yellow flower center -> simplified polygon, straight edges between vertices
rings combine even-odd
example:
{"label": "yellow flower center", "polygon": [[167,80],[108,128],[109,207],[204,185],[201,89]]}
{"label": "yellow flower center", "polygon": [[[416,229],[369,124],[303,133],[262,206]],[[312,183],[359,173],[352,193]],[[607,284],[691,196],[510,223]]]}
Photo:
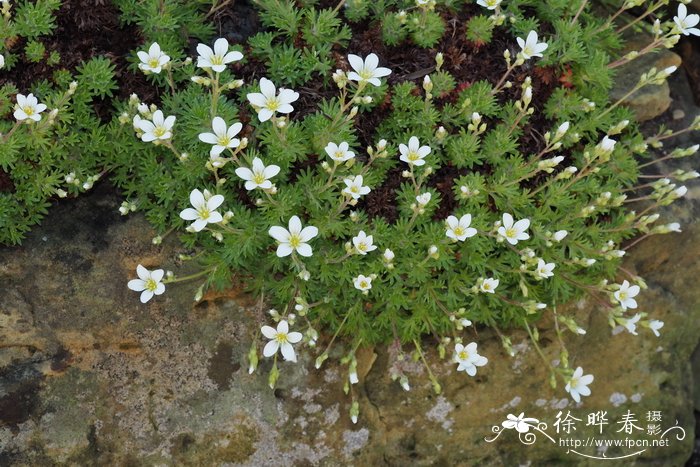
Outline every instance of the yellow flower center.
{"label": "yellow flower center", "polygon": [[336,151],[335,154],[335,158],[338,159],[342,159],[344,156],[344,152],[340,151]]}
{"label": "yellow flower center", "polygon": [[420,158],[418,153],[414,151],[409,151],[407,158],[411,161],[414,161],[419,159]]}
{"label": "yellow flower center", "polygon": [[364,280],[359,282],[361,283],[359,284],[362,289],[364,289],[368,288],[369,285],[367,281]]}
{"label": "yellow flower center", "polygon": [[578,386],[579,382],[578,378],[572,378],[569,383],[571,388],[575,388]]}
{"label": "yellow flower center", "polygon": [[276,98],[272,98],[274,99],[268,99],[266,105],[267,109],[271,111],[277,111],[277,110],[280,106],[279,100]]}
{"label": "yellow flower center", "polygon": [[523,54],[527,56],[531,56],[534,54],[534,50],[528,45],[526,45],[526,46],[523,50]]}
{"label": "yellow flower center", "polygon": [[485,290],[489,290],[491,289],[491,285],[488,283],[484,283],[483,282],[482,287]]}
{"label": "yellow flower center", "polygon": [[159,138],[166,134],[167,130],[165,127],[161,126],[157,126],[154,130],[153,133],[155,136]]}
{"label": "yellow flower center", "polygon": [[222,65],[223,63],[223,56],[217,55],[213,55],[210,59],[210,63],[213,65]]}
{"label": "yellow flower center", "polygon": [[359,251],[365,251],[367,250],[367,246],[366,243],[362,242],[363,243],[359,243],[357,247]]}
{"label": "yellow flower center", "polygon": [[151,58],[148,63],[149,67],[152,68],[157,68],[159,65],[159,59],[157,58]]}
{"label": "yellow flower center", "polygon": [[469,355],[467,351],[463,350],[457,354],[460,360],[467,360],[469,357]]}
{"label": "yellow flower center", "polygon": [[364,68],[357,74],[364,80],[368,80],[372,78],[373,77],[373,73],[370,71]]}
{"label": "yellow flower center", "polygon": [[280,333],[278,332],[275,337],[275,339],[278,343],[283,344],[288,342],[288,337],[286,333]]}
{"label": "yellow flower center", "polygon": [[506,237],[511,238],[515,238],[517,234],[516,230],[513,228],[510,228],[506,229]]}
{"label": "yellow flower center", "polygon": [[464,234],[464,231],[461,226],[460,228],[459,226],[454,229],[454,233],[456,236],[460,236]]}
{"label": "yellow flower center", "polygon": [[302,244],[301,239],[299,235],[297,234],[292,234],[289,239],[289,243],[291,247],[296,249],[297,248]]}
{"label": "yellow flower center", "polygon": [[24,106],[22,109],[27,116],[30,116],[34,114],[34,109],[32,106],[26,105],[28,106]]}
{"label": "yellow flower center", "polygon": [[211,213],[209,209],[206,207],[202,207],[198,209],[198,211],[199,217],[204,220],[208,219],[209,218]]}
{"label": "yellow flower center", "polygon": [[222,136],[224,137],[220,137],[217,139],[218,145],[226,147],[230,144],[231,140],[228,136]]}
{"label": "yellow flower center", "polygon": [[266,180],[263,174],[258,172],[259,173],[254,173],[253,180],[253,182],[259,185],[263,184]]}
{"label": "yellow flower center", "polygon": [[146,290],[153,292],[156,290],[158,285],[156,281],[151,278],[149,278],[149,279],[145,281],[145,286]]}
{"label": "yellow flower center", "polygon": [[627,293],[625,292],[619,292],[619,298],[622,302],[623,301],[627,298]]}
{"label": "yellow flower center", "polygon": [[354,193],[358,193],[359,192],[359,188],[356,186],[352,186],[350,189],[350,191]]}

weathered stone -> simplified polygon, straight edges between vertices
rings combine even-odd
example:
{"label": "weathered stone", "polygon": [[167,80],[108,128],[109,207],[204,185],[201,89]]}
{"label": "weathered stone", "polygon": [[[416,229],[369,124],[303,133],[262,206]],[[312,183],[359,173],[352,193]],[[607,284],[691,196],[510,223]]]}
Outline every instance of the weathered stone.
{"label": "weathered stone", "polygon": [[[161,247],[150,244],[153,233],[140,216],[115,216],[120,201],[105,189],[56,208],[21,248],[0,249],[0,293],[7,299],[0,303],[2,342],[0,354],[0,464],[7,465],[341,465],[505,465],[589,462],[542,438],[530,446],[523,446],[514,431],[503,432],[493,444],[485,441],[510,413],[535,417],[550,424],[561,409],[578,416],[605,409],[612,424],[629,409],[641,418],[650,410],[663,410],[665,425],[676,423],[686,429],[686,439],[642,453],[643,462],[680,466],[692,450],[693,428],[690,356],[697,345],[700,325],[700,290],[695,285],[700,228],[692,202],[683,205],[684,233],[644,240],[625,265],[647,279],[650,287],[639,299],[644,311],[666,322],[659,339],[640,329],[640,336],[612,334],[595,301],[579,303],[570,310],[589,333],[584,337],[566,337],[573,363],[596,375],[591,394],[580,406],[572,402],[562,388],[550,389],[544,364],[523,331],[510,332],[517,354],[508,358],[493,331],[479,329],[479,349],[490,361],[474,378],[455,373],[454,363],[439,360],[434,349],[425,353],[444,390],[435,396],[422,363],[403,361],[401,367],[411,382],[409,393],[389,377],[396,351],[382,346],[357,352],[360,383],[351,387],[352,397],[342,394],[348,369],[329,359],[321,370],[314,370],[315,353],[301,349],[298,364],[280,362],[281,377],[274,392],[266,384],[270,361],[262,361],[256,373],[248,375],[246,357],[253,335],[265,318],[256,301],[236,292],[211,294],[194,306],[191,299],[198,284],[169,285],[166,293],[143,306],[126,285],[136,263],[147,257],[149,265],[180,269],[174,260],[180,252],[176,239],[167,239]],[[551,319],[541,322],[542,350],[547,360],[558,359]],[[348,416],[352,398],[360,402],[360,420],[354,425]],[[87,224],[80,214],[97,210],[105,222]],[[627,451],[612,448],[606,454],[612,456]],[[620,438],[611,426],[610,438]]]}
{"label": "weathered stone", "polygon": [[[654,66],[658,71],[671,66],[680,67],[681,59],[677,54],[665,49],[656,53],[652,53],[641,56],[624,65],[616,68],[615,84],[611,92],[611,101],[615,101],[624,98],[622,103],[633,111],[638,121],[642,122],[653,119],[666,111],[671,104],[670,91],[667,81],[660,85],[648,85],[629,96],[625,97],[638,83],[641,75],[647,72]],[[635,34],[628,37],[628,41],[622,55],[628,52],[641,50],[654,39],[644,34],[640,35]]]}

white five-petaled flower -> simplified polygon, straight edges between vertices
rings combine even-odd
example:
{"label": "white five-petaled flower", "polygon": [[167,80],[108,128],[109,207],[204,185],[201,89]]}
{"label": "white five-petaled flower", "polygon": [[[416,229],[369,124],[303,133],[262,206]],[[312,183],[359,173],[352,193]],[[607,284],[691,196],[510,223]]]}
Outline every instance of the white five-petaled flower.
{"label": "white five-petaled flower", "polygon": [[518,44],[522,50],[521,52],[524,59],[529,59],[533,57],[542,57],[542,53],[548,48],[548,44],[543,42],[538,42],[538,37],[537,33],[532,29],[528,34],[525,40],[519,37],[516,38]]}
{"label": "white five-petaled flower", "polygon": [[498,279],[491,278],[487,278],[482,280],[479,287],[481,292],[494,294],[495,290],[498,286],[500,282]]}
{"label": "white five-petaled flower", "polygon": [[597,148],[601,151],[605,153],[609,153],[613,151],[617,141],[605,135],[598,145],[597,144]]}
{"label": "white five-petaled flower", "polygon": [[211,69],[215,72],[219,73],[225,70],[227,64],[243,59],[242,53],[235,51],[228,52],[229,44],[225,38],[220,38],[215,41],[213,50],[207,45],[200,43],[197,47],[198,56],[197,67],[205,69]]}
{"label": "white five-petaled flower", "polygon": [[431,198],[431,194],[430,192],[426,192],[417,196],[416,195],[416,200],[420,206],[424,207],[430,202]]}
{"label": "white five-petaled flower", "polygon": [[281,320],[278,324],[276,329],[269,326],[262,326],[261,331],[264,336],[270,340],[265,346],[263,350],[264,357],[271,357],[276,354],[279,349],[285,361],[297,362],[295,351],[292,345],[302,341],[302,334],[298,332],[289,332],[289,326],[287,320]]}
{"label": "white five-petaled flower", "polygon": [[617,291],[613,294],[615,298],[619,303],[623,310],[627,310],[628,308],[633,309],[637,308],[637,301],[634,299],[638,294],[641,288],[637,285],[632,285],[625,279]]}
{"label": "white five-petaled flower", "polygon": [[208,132],[199,134],[199,140],[205,143],[213,145],[210,151],[210,157],[215,157],[219,155],[228,148],[232,149],[238,147],[240,144],[240,140],[234,137],[242,130],[242,124],[237,122],[227,128],[226,123],[223,118],[217,116],[212,121],[212,127],[213,133]]}
{"label": "white five-petaled flower", "polygon": [[641,316],[638,312],[633,317],[622,320],[621,324],[629,333],[634,335],[638,335],[636,331],[637,327],[637,323],[641,320]]}
{"label": "white five-petaled flower", "polygon": [[427,145],[421,146],[417,137],[413,136],[409,139],[408,145],[402,144],[399,145],[400,156],[400,160],[409,164],[410,165],[421,166],[425,164],[424,158],[431,152],[431,148]]}
{"label": "white five-petaled flower", "polygon": [[288,230],[280,226],[274,226],[270,228],[268,232],[279,244],[276,253],[278,257],[285,257],[289,255],[294,251],[298,252],[301,256],[308,257],[312,256],[312,248],[307,242],[318,235],[318,229],[313,226],[302,227],[301,220],[297,215],[291,217],[288,223]]}
{"label": "white five-petaled flower", "polygon": [[207,189],[202,193],[199,189],[194,189],[190,194],[190,202],[193,207],[184,209],[179,215],[183,220],[194,221],[190,226],[194,232],[198,232],[204,229],[207,224],[221,222],[223,219],[222,215],[215,210],[224,202],[224,196],[219,194],[211,196]]}
{"label": "white five-petaled flower", "polygon": [[246,190],[250,191],[257,188],[265,190],[272,188],[272,183],[269,179],[277,175],[280,171],[280,167],[276,165],[265,166],[261,159],[256,156],[253,160],[251,169],[243,167],[237,168],[235,172],[237,176],[246,181],[245,186]]}
{"label": "white five-petaled flower", "polygon": [[392,73],[390,69],[382,67],[378,67],[379,60],[376,54],[370,53],[364,60],[359,56],[352,54],[348,54],[348,60],[354,71],[348,72],[347,77],[350,80],[360,82],[368,82],[375,86],[380,86],[381,84],[380,78],[387,76]]}
{"label": "white five-petaled flower", "polygon": [[658,337],[660,337],[659,329],[660,329],[664,326],[664,322],[659,320],[652,320],[650,321],[649,322],[649,327],[652,332]]}
{"label": "white five-petaled flower", "polygon": [[470,227],[471,221],[471,214],[465,214],[458,219],[456,216],[450,215],[446,220],[447,227],[446,236],[458,241],[463,241],[467,238],[473,237],[478,231],[474,228]]}
{"label": "white five-petaled flower", "polygon": [[488,363],[488,359],[482,356],[477,353],[477,345],[474,341],[464,346],[459,343],[455,345],[455,349],[454,360],[458,365],[457,371],[465,371],[468,375],[473,376],[477,373],[477,367],[483,366]]}
{"label": "white five-petaled flower", "polygon": [[361,274],[353,279],[353,281],[355,288],[363,292],[369,291],[372,287],[372,278]]}
{"label": "white five-petaled flower", "polygon": [[165,65],[170,61],[170,57],[162,51],[158,43],[152,43],[147,52],[139,51],[137,53],[140,62],[138,66],[142,71],[159,74]]}
{"label": "white five-petaled flower", "polygon": [[545,279],[554,276],[553,270],[557,265],[554,263],[546,263],[542,258],[538,259],[538,263],[537,267],[535,271],[536,276],[541,279]]}
{"label": "white five-petaled flower", "polygon": [[342,192],[350,196],[354,199],[359,199],[360,196],[368,194],[372,190],[367,186],[363,186],[363,175],[357,175],[352,178],[348,178],[344,179],[344,183],[346,184],[346,188],[343,189]]}
{"label": "white five-petaled flower", "polygon": [[147,142],[151,142],[157,140],[166,140],[172,138],[172,131],[176,118],[175,116],[169,116],[165,119],[162,110],[156,110],[152,116],[152,121],[145,119],[134,120],[138,127],[143,133],[141,137],[142,141]]}
{"label": "white five-petaled flower", "polygon": [[510,414],[507,415],[507,420],[502,422],[502,426],[507,429],[515,429],[520,433],[527,433],[532,426],[536,426],[539,420],[534,418],[528,418],[524,417],[524,412],[517,416]]}
{"label": "white five-petaled flower", "polygon": [[163,294],[165,290],[165,286],[162,282],[164,271],[163,269],[159,269],[150,271],[140,264],[137,267],[136,271],[139,278],[128,281],[128,288],[134,291],[141,292],[140,300],[143,304],[147,302],[155,295],[159,295]]}
{"label": "white five-petaled flower", "polygon": [[583,367],[577,367],[568,383],[566,384],[565,389],[577,403],[581,400],[581,396],[588,396],[592,393],[587,386],[593,382],[594,378],[593,374],[583,375]]}
{"label": "white five-petaled flower", "polygon": [[349,144],[346,142],[342,142],[338,145],[330,141],[325,148],[326,153],[337,163],[341,163],[346,161],[355,157],[354,152],[349,150]]}
{"label": "white five-petaled flower", "polygon": [[277,112],[285,114],[291,113],[294,109],[290,104],[296,101],[299,97],[298,93],[290,89],[280,88],[278,94],[274,84],[268,79],[264,77],[260,79],[259,85],[261,93],[247,93],[247,100],[256,108],[260,122],[264,122],[272,118]]}
{"label": "white five-petaled flower", "polygon": [[367,236],[365,232],[362,229],[357,236],[353,237],[352,241],[356,251],[361,255],[365,255],[369,252],[373,251],[378,248],[373,243],[373,236],[371,235]]}
{"label": "white five-petaled flower", "polygon": [[488,9],[489,10],[494,10],[499,6],[502,1],[503,0],[477,0],[477,4]]}
{"label": "white five-petaled flower", "polygon": [[41,116],[40,113],[46,110],[47,106],[43,103],[39,103],[36,97],[30,93],[29,95],[17,94],[16,98],[17,102],[14,109],[14,117],[19,121],[23,121],[28,119],[37,122],[41,120]]}
{"label": "white five-petaled flower", "polygon": [[498,234],[512,245],[516,244],[520,241],[526,240],[530,238],[529,234],[526,232],[530,225],[530,220],[526,218],[515,222],[511,214],[505,212],[502,217],[502,224],[498,229]]}
{"label": "white five-petaled flower", "polygon": [[675,23],[678,27],[680,32],[686,36],[691,35],[700,36],[700,29],[695,27],[700,21],[700,15],[696,14],[687,15],[687,7],[681,2],[678,6],[677,15],[673,19]]}

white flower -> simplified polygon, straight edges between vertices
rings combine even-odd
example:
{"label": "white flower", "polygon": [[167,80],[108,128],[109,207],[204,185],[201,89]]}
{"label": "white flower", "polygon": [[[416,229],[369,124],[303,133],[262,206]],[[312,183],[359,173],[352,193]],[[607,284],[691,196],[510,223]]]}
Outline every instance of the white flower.
{"label": "white flower", "polygon": [[431,199],[431,194],[430,192],[426,192],[422,194],[417,196],[416,197],[416,201],[417,201],[419,205],[423,207],[427,205]]}
{"label": "white flower", "polygon": [[207,224],[221,222],[223,219],[222,215],[215,210],[224,202],[224,195],[215,195],[211,196],[207,189],[202,193],[199,189],[194,189],[190,195],[190,202],[193,207],[184,209],[179,215],[183,220],[194,221],[190,226],[194,232],[198,232],[205,228]]}
{"label": "white flower", "polygon": [[308,226],[302,229],[302,223],[297,215],[291,217],[288,223],[289,230],[279,226],[273,226],[268,230],[269,235],[279,242],[276,253],[278,257],[286,257],[296,250],[301,256],[308,257],[312,256],[312,248],[307,242],[318,235],[318,229],[313,226]]}
{"label": "white flower", "polygon": [[344,162],[355,157],[355,153],[349,150],[349,144],[346,142],[342,142],[338,145],[330,141],[325,148],[326,153],[332,158],[335,162],[340,163]]}
{"label": "white flower", "polygon": [[5,59],[3,55],[1,53],[0,56],[0,69],[4,68],[5,64]]}
{"label": "white flower", "polygon": [[387,76],[392,73],[390,69],[382,67],[378,67],[379,60],[376,54],[370,53],[364,60],[359,56],[352,54],[348,54],[348,60],[354,71],[352,71],[347,74],[347,78],[352,81],[363,82],[368,82],[376,86],[380,86],[381,84],[380,78]]}
{"label": "white flower", "polygon": [[234,51],[228,52],[229,43],[225,38],[220,38],[215,41],[213,50],[207,45],[200,43],[196,49],[199,55],[197,61],[197,67],[205,69],[211,69],[215,72],[219,73],[225,70],[227,64],[240,60],[244,57],[240,52]]}
{"label": "white flower", "polygon": [[417,137],[413,136],[409,140],[408,145],[402,144],[399,145],[399,149],[401,154],[400,160],[409,164],[410,165],[421,166],[425,164],[424,158],[431,152],[431,148],[426,145],[421,147]]}
{"label": "white flower", "polygon": [[503,0],[477,0],[477,4],[488,9],[489,10],[494,10],[499,6],[502,1]]}
{"label": "white flower", "polygon": [[485,357],[481,356],[477,353],[477,345],[474,341],[464,346],[461,344],[456,344],[455,349],[454,360],[458,365],[457,371],[465,371],[468,375],[473,376],[477,373],[477,367],[483,366],[487,364],[489,360]]}
{"label": "white flower", "polygon": [[532,426],[536,427],[539,420],[534,418],[528,418],[524,417],[524,412],[517,416],[510,414],[507,415],[507,420],[502,422],[502,426],[507,429],[515,429],[520,433],[527,433]]}
{"label": "white flower", "polygon": [[498,286],[500,282],[498,279],[491,278],[487,278],[482,280],[479,287],[481,292],[494,294],[495,290]]}
{"label": "white flower", "polygon": [[300,98],[298,93],[290,89],[280,88],[278,94],[274,84],[268,79],[264,77],[260,79],[259,86],[262,93],[248,93],[247,98],[257,111],[260,122],[264,122],[273,117],[276,112],[287,114],[291,113],[294,109],[290,104]]}
{"label": "white flower", "polygon": [[272,183],[269,179],[277,175],[280,171],[280,167],[276,165],[265,166],[261,159],[255,156],[252,163],[252,169],[241,167],[235,170],[236,175],[245,181],[245,188],[249,191],[258,188],[265,190],[272,188]]}
{"label": "white flower", "polygon": [[344,179],[344,183],[346,184],[346,188],[343,189],[342,192],[350,196],[354,199],[359,199],[360,196],[368,194],[372,190],[367,186],[363,186],[363,175],[358,175],[352,178],[348,178]]}
{"label": "white flower", "polygon": [[527,36],[525,41],[519,37],[516,38],[518,44],[522,50],[522,55],[525,60],[529,59],[532,57],[542,57],[542,52],[548,48],[547,44],[543,42],[539,43],[538,40],[538,34],[534,31],[530,31]]}
{"label": "white flower", "polygon": [[674,222],[666,225],[666,227],[669,231],[670,232],[681,232],[680,224],[678,222]]}
{"label": "white flower", "polygon": [[508,213],[504,213],[502,217],[502,225],[498,229],[498,234],[512,245],[516,244],[520,241],[526,240],[530,238],[529,234],[525,231],[530,227],[530,219],[524,219],[514,222],[512,215]]}
{"label": "white flower", "polygon": [[392,262],[395,257],[395,255],[393,251],[387,248],[383,254],[384,259],[388,262]]}
{"label": "white flower", "polygon": [[659,320],[652,320],[650,321],[649,322],[649,327],[652,332],[658,337],[660,336],[659,329],[660,329],[664,326],[664,322]]}
{"label": "white flower", "polygon": [[280,350],[284,360],[294,362],[298,361],[292,344],[296,344],[302,340],[302,334],[298,332],[289,332],[289,326],[286,320],[281,320],[275,329],[270,326],[262,326],[261,331],[264,336],[270,340],[265,346],[263,350],[264,357],[270,357],[274,355]]}
{"label": "white flower", "polygon": [[41,121],[41,117],[40,113],[46,110],[47,106],[43,103],[39,103],[36,97],[31,93],[25,97],[23,94],[17,94],[16,98],[17,102],[14,108],[14,117],[19,121],[23,121],[29,119],[35,122]]}
{"label": "white flower", "polygon": [[145,119],[133,120],[138,127],[143,133],[141,137],[142,141],[147,142],[151,142],[157,140],[166,140],[172,137],[172,129],[176,119],[176,116],[169,116],[165,119],[162,110],[156,110],[152,116],[152,121]]}
{"label": "white flower", "polygon": [[682,2],[678,6],[677,15],[673,19],[678,27],[680,32],[686,36],[691,35],[700,36],[700,29],[694,27],[700,23],[700,15],[696,14],[687,15],[687,8]]}
{"label": "white flower", "polygon": [[552,271],[556,267],[556,263],[547,263],[542,259],[538,259],[538,263],[537,267],[535,271],[536,276],[541,279],[545,279],[553,276],[554,275]]}
{"label": "white flower", "polygon": [[583,375],[583,367],[577,367],[568,383],[566,384],[565,389],[577,403],[580,402],[580,396],[588,396],[592,393],[587,386],[593,382],[594,378],[593,374]]}
{"label": "white flower", "polygon": [[369,252],[373,251],[378,248],[373,243],[373,236],[371,235],[367,236],[365,232],[362,229],[357,236],[353,237],[352,241],[356,251],[361,255],[365,255]]}
{"label": "white flower", "polygon": [[162,52],[158,43],[154,42],[149,48],[148,52],[140,51],[137,52],[138,57],[141,62],[138,66],[142,71],[159,74],[164,66],[170,61],[170,57],[166,54]]}
{"label": "white flower", "polygon": [[210,151],[210,157],[215,157],[219,155],[228,148],[234,149],[240,145],[240,140],[234,137],[242,130],[242,124],[238,122],[235,123],[228,128],[223,118],[217,116],[212,121],[212,125],[213,133],[199,133],[199,140],[205,143],[213,145]]}
{"label": "white flower", "polygon": [[637,308],[637,303],[634,299],[638,294],[641,288],[637,285],[630,286],[630,284],[626,279],[620,286],[618,290],[614,292],[614,297],[620,304],[623,310],[627,310],[629,308],[633,309]]}
{"label": "white flower", "polygon": [[470,227],[471,221],[471,214],[466,214],[457,219],[456,216],[451,215],[446,219],[447,227],[446,236],[455,240],[462,241],[477,234],[477,230]]}
{"label": "white flower", "polygon": [[637,328],[637,324],[641,318],[641,315],[638,313],[631,318],[625,319],[622,320],[622,326],[630,333],[634,335],[637,335],[636,328]]}
{"label": "white flower", "polygon": [[159,269],[150,271],[140,264],[137,267],[136,271],[139,278],[128,281],[128,288],[134,291],[141,292],[140,300],[143,304],[147,302],[155,295],[159,295],[163,294],[165,290],[165,286],[162,282],[164,271],[163,269]]}
{"label": "white flower", "polygon": [[617,141],[611,138],[610,138],[606,135],[597,146],[597,148],[601,151],[605,153],[608,153],[613,151]]}
{"label": "white flower", "polygon": [[553,234],[553,237],[555,241],[559,242],[565,238],[568,234],[568,231],[564,230],[559,230]]}
{"label": "white flower", "polygon": [[363,292],[370,290],[372,286],[371,281],[372,283],[372,278],[361,274],[353,279],[353,281],[355,288]]}

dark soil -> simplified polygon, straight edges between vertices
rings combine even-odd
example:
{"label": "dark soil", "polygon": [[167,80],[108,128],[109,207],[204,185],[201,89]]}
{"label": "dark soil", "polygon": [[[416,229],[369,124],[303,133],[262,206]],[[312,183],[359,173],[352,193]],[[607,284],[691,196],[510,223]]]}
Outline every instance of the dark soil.
{"label": "dark soil", "polygon": [[[134,25],[123,25],[120,21],[120,10],[108,0],[64,0],[56,16],[56,28],[52,35],[40,38],[46,49],[47,58],[52,51],[57,51],[61,58],[58,65],[50,66],[44,61],[35,64],[27,61],[0,75],[0,85],[11,82],[23,93],[30,92],[29,86],[41,79],[51,81],[55,72],[62,69],[73,71],[83,62],[97,56],[104,56],[110,59],[115,66],[115,75],[119,89],[114,97],[127,98],[133,92],[137,93],[143,100],[151,102],[155,100],[158,90],[149,85],[143,73],[134,73],[127,70],[127,58],[132,50],[138,47],[142,41],[138,28]],[[96,112],[103,121],[111,119],[113,112],[112,103],[108,100],[96,100],[95,105]],[[23,57],[26,42],[23,38],[13,43],[9,49]]]}
{"label": "dark soil", "polygon": [[[379,56],[381,65],[391,68],[392,74],[387,78],[390,84],[406,81],[413,81],[420,85],[424,76],[434,71],[436,52],[441,51],[444,56],[444,68],[456,79],[457,87],[452,95],[436,97],[438,105],[453,101],[459,92],[479,80],[498,81],[506,69],[502,54],[509,47],[514,53],[517,47],[512,37],[502,28],[497,28],[490,44],[476,44],[466,40],[466,27],[468,19],[483,12],[477,4],[464,6],[459,12],[443,12],[447,27],[444,35],[435,48],[427,49],[419,48],[408,42],[395,46],[383,45],[379,25],[372,22],[349,23],[354,34],[346,51],[339,47],[333,49],[336,68],[349,69],[345,54],[352,53],[364,56],[373,52]],[[561,85],[559,79],[564,71],[537,67],[534,61],[517,69],[509,78],[514,84],[512,88],[502,92],[499,97],[504,101],[518,98],[521,84],[526,76],[531,76],[533,84],[533,103],[536,111],[524,128],[520,141],[520,150],[525,153],[537,153],[543,146],[542,134],[552,126],[539,111],[556,87]],[[215,15],[214,21],[221,36],[235,42],[239,42],[262,30],[257,16],[246,0],[223,10]],[[359,205],[371,217],[380,216],[393,223],[397,218],[396,191],[405,180],[400,176],[403,168],[397,167],[389,171],[383,184],[374,188]],[[294,89],[301,95],[295,106],[294,117],[298,119],[317,110],[319,99],[337,96],[337,90],[333,82],[327,83],[320,77]],[[457,204],[452,189],[453,180],[467,172],[448,165],[439,169],[426,183],[441,193],[441,203],[435,214],[435,219],[443,219],[453,212]],[[361,148],[375,143],[377,127],[391,110],[390,95],[386,101],[355,122]],[[265,75],[266,64],[246,54],[248,62],[236,72],[248,82]],[[331,0],[322,0],[318,8],[334,8],[335,2]],[[241,121],[245,120],[248,115],[241,115]],[[299,171],[309,164],[297,167]]]}

